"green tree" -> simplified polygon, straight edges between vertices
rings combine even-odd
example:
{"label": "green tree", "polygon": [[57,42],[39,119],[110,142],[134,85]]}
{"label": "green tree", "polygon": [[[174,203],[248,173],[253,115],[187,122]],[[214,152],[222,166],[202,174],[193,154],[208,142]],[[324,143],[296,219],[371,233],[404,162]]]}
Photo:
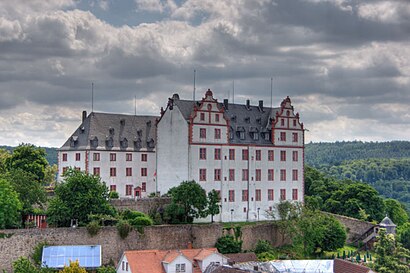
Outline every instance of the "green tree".
{"label": "green tree", "polygon": [[380,273],[389,273],[393,272],[398,273],[406,273],[410,272],[410,269],[406,261],[410,258],[410,251],[403,247],[395,239],[394,234],[386,234],[386,230],[380,228],[379,235],[375,244],[375,253],[379,255],[375,262],[375,270]]}
{"label": "green tree", "polygon": [[40,273],[40,270],[34,265],[25,257],[21,257],[14,261],[13,264],[13,272],[16,273]]}
{"label": "green tree", "polygon": [[209,192],[208,193],[208,214],[211,215],[211,223],[214,223],[213,216],[216,215],[220,213],[220,208],[219,204],[220,200],[219,193],[215,190],[214,189]]}
{"label": "green tree", "polygon": [[273,249],[272,245],[266,240],[258,240],[258,241],[255,248],[254,252],[257,254],[269,252],[271,252]]}
{"label": "green tree", "polygon": [[87,272],[84,268],[80,267],[80,266],[78,261],[70,261],[70,265],[63,268],[64,269],[58,272],[61,273],[87,273]]}
{"label": "green tree", "polygon": [[91,175],[72,169],[69,169],[65,175],[64,182],[57,185],[55,189],[55,196],[51,201],[47,212],[49,223],[56,226],[70,226],[70,219],[78,219],[79,225],[85,225],[91,221],[88,216],[92,214],[115,215],[115,211],[108,201],[108,189],[105,183],[101,181],[99,177]]}
{"label": "green tree", "polygon": [[226,235],[219,238],[218,239],[215,246],[218,250],[220,253],[225,254],[233,253],[237,253],[241,252],[242,242],[241,240],[237,240],[231,235]]}
{"label": "green tree", "polygon": [[399,201],[392,199],[385,199],[384,201],[386,209],[386,213],[391,220],[397,225],[400,226],[408,222],[409,218],[407,213],[404,207]]}
{"label": "green tree", "polygon": [[12,156],[6,159],[6,163],[8,170],[20,169],[24,171],[33,175],[35,180],[40,183],[43,181],[45,174],[45,170],[48,165],[46,158],[46,154],[44,149],[35,146],[31,144],[21,144],[13,150]]}
{"label": "green tree", "polygon": [[116,273],[116,271],[115,267],[111,266],[103,266],[97,269],[97,273]]}
{"label": "green tree", "polygon": [[397,234],[397,239],[405,248],[410,249],[410,223],[406,223],[398,227]]}
{"label": "green tree", "polygon": [[197,183],[194,181],[183,181],[179,186],[171,188],[168,193],[171,197],[171,203],[181,208],[183,212],[183,223],[191,222],[195,218],[202,218],[208,216],[207,206],[208,202],[205,190]]}
{"label": "green tree", "polygon": [[22,206],[17,193],[6,179],[0,177],[0,229],[11,228],[16,227],[19,225],[21,217],[20,213]]}
{"label": "green tree", "polygon": [[48,186],[55,186],[56,180],[56,175],[58,171],[58,166],[54,164],[55,165],[49,166],[51,165],[47,165],[45,169],[44,176],[43,185]]}
{"label": "green tree", "polygon": [[11,155],[8,151],[4,149],[0,149],[0,174],[2,174],[6,172],[7,170],[6,162],[9,157],[11,157]]}

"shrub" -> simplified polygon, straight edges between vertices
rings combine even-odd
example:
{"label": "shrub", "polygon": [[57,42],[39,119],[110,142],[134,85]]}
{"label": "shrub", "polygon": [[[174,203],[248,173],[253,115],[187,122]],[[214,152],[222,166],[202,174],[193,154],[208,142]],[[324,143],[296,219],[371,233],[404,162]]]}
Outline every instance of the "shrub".
{"label": "shrub", "polygon": [[104,266],[102,267],[101,267],[97,269],[97,273],[116,273],[116,269],[112,266]]}
{"label": "shrub", "polygon": [[140,226],[148,226],[153,225],[153,220],[147,216],[143,217],[139,217],[129,220],[129,222],[131,225],[135,227]]}
{"label": "shrub", "polygon": [[45,241],[37,244],[34,248],[33,252],[31,256],[32,259],[35,264],[35,265],[40,266],[42,261],[42,255],[44,246],[46,246],[49,244]]}
{"label": "shrub", "polygon": [[99,222],[94,220],[87,224],[86,229],[87,227],[87,230],[91,237],[92,237],[98,234],[98,233],[101,228],[100,224],[99,223]]}
{"label": "shrub", "polygon": [[271,245],[268,241],[264,240],[259,240],[257,243],[254,253],[259,254],[265,252],[271,252],[273,249]]}
{"label": "shrub", "polygon": [[128,235],[131,230],[132,230],[132,226],[130,225],[128,221],[124,220],[120,220],[116,225],[118,233],[121,239],[125,239]]}
{"label": "shrub", "polygon": [[134,219],[140,217],[148,217],[147,215],[143,213],[138,211],[135,211],[127,209],[121,213],[122,218],[125,220],[129,220]]}
{"label": "shrub", "polygon": [[109,194],[109,198],[112,199],[118,199],[119,197],[119,196],[118,192],[114,191],[111,191]]}
{"label": "shrub", "polygon": [[276,259],[275,255],[270,252],[264,252],[257,254],[258,260],[261,261],[271,261]]}
{"label": "shrub", "polygon": [[231,235],[226,235],[219,238],[218,238],[217,242],[215,246],[218,250],[220,253],[224,254],[233,253],[237,253],[241,252],[242,242],[242,241],[235,240],[235,238]]}

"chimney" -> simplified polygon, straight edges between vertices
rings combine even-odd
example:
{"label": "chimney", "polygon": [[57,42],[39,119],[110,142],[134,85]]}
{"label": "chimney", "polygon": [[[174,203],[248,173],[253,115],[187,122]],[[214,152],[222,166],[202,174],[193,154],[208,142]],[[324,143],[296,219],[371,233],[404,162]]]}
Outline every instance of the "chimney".
{"label": "chimney", "polygon": [[250,101],[248,98],[246,101],[246,107],[249,111],[250,107]]}
{"label": "chimney", "polygon": [[84,122],[87,116],[87,111],[83,111],[82,114],[82,122]]}
{"label": "chimney", "polygon": [[224,102],[223,100],[225,110],[228,110],[228,99],[224,99]]}
{"label": "chimney", "polygon": [[189,249],[193,249],[192,242],[188,242],[187,248]]}
{"label": "chimney", "polygon": [[263,110],[263,100],[259,100],[259,107],[262,112]]}

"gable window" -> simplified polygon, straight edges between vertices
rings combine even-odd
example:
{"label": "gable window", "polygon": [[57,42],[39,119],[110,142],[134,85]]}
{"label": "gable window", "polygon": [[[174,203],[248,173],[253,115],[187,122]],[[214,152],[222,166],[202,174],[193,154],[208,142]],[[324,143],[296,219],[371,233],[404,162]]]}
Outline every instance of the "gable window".
{"label": "gable window", "polygon": [[67,153],[63,153],[62,156],[62,161],[67,161]]}
{"label": "gable window", "polygon": [[215,114],[215,121],[218,122],[220,121],[219,114]]}
{"label": "gable window", "polygon": [[76,157],[75,155],[76,161],[80,161],[81,155],[80,153],[76,153]]}
{"label": "gable window", "polygon": [[116,154],[114,153],[110,153],[110,161],[116,161]]}
{"label": "gable window", "polygon": [[221,160],[221,149],[219,148],[215,148],[214,153],[214,159],[217,160]]}
{"label": "gable window", "polygon": [[296,161],[294,162],[298,161],[298,151],[293,151],[292,156],[293,161]]}
{"label": "gable window", "polygon": [[259,161],[261,160],[261,150],[256,150],[255,153],[256,160]]}
{"label": "gable window", "polygon": [[280,132],[280,141],[286,141],[286,132]]}
{"label": "gable window", "polygon": [[126,161],[132,161],[132,153],[126,153]]}
{"label": "gable window", "polygon": [[175,272],[177,273],[181,273],[186,272],[186,264],[182,263],[184,264],[176,264],[176,268]]}
{"label": "gable window", "polygon": [[297,126],[297,122],[295,118],[293,121],[293,126],[296,127]]}
{"label": "gable window", "polygon": [[205,120],[205,113],[200,113],[200,120],[203,121]]}
{"label": "gable window", "polygon": [[285,126],[285,121],[282,117],[281,122],[281,126]]}
{"label": "gable window", "polygon": [[298,133],[292,133],[292,136],[293,142],[298,142]]}
{"label": "gable window", "polygon": [[268,161],[274,161],[274,151],[273,150],[269,150],[268,153]]}
{"label": "gable window", "polygon": [[93,161],[100,161],[100,153],[93,153]]}
{"label": "gable window", "polygon": [[242,152],[242,160],[248,160],[249,156],[249,151],[247,149],[243,149]]}
{"label": "gable window", "polygon": [[199,159],[204,160],[206,159],[206,148],[200,148],[199,153]]}
{"label": "gable window", "polygon": [[200,138],[206,138],[206,128],[200,128]]}
{"label": "gable window", "polygon": [[229,160],[235,160],[235,150],[233,149],[229,149]]}
{"label": "gable window", "polygon": [[221,139],[221,129],[216,128],[214,132],[215,139]]}

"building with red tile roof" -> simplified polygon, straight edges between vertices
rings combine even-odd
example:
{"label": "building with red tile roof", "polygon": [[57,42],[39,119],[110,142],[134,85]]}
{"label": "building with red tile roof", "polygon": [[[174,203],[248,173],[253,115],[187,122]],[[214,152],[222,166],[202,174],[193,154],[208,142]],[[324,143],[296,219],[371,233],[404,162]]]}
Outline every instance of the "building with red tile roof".
{"label": "building with red tile roof", "polygon": [[334,273],[376,273],[376,272],[367,267],[344,260],[340,259],[335,259],[334,262]]}

